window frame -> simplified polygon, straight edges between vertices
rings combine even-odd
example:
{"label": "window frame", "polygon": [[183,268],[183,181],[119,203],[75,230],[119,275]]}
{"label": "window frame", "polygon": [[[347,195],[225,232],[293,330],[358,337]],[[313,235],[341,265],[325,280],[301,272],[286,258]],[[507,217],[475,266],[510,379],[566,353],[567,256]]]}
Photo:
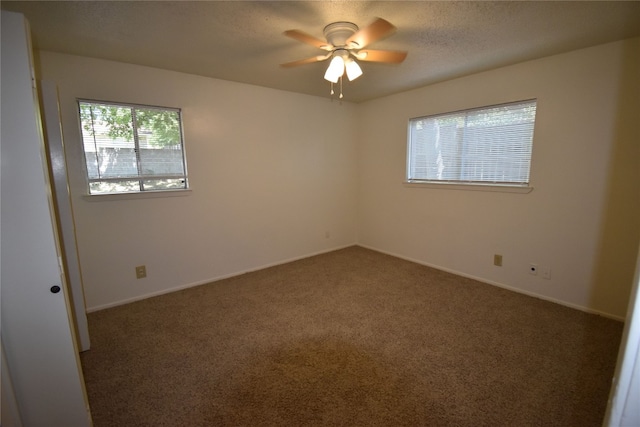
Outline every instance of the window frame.
{"label": "window frame", "polygon": [[[182,108],[124,102],[108,101],[84,98],[77,98],[76,102],[79,125],[84,175],[86,186],[86,193],[84,197],[88,200],[117,200],[131,198],[147,198],[181,196],[191,193],[190,182],[188,176]],[[90,178],[85,147],[81,103],[88,104],[130,108],[132,112],[132,129],[137,173],[137,177]],[[135,112],[137,110],[156,110],[177,113],[180,140],[181,162],[183,173],[179,175],[163,174],[152,174],[146,175],[141,172],[140,144]],[[114,182],[116,181],[126,181],[137,182],[139,190],[133,191],[128,191],[96,193],[91,193],[91,182]],[[143,181],[155,179],[175,179],[184,181],[184,187],[174,188],[144,189],[145,185]]]}
{"label": "window frame", "polygon": [[[530,98],[521,100],[494,104],[446,112],[413,117],[408,120],[407,131],[405,178],[403,182],[406,187],[416,187],[440,189],[472,190],[481,191],[507,192],[514,193],[528,193],[533,190],[531,173],[532,169],[533,149],[533,141],[535,133],[535,124],[537,116],[537,107],[538,102],[537,98]],[[528,160],[528,180],[524,182],[504,181],[476,180],[436,179],[424,179],[412,177],[412,168],[413,164],[412,149],[412,131],[414,122],[421,120],[441,117],[446,116],[465,116],[470,113],[510,106],[531,104],[533,103],[536,109],[534,113],[531,132],[531,142]],[[462,164],[462,157],[460,156]]]}

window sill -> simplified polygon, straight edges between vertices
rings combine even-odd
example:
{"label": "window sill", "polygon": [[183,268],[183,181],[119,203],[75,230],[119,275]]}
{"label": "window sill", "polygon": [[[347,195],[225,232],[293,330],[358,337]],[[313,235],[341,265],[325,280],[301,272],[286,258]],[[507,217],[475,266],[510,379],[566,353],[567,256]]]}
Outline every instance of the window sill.
{"label": "window sill", "polygon": [[105,194],[85,195],[81,196],[84,200],[92,202],[113,201],[120,200],[143,199],[155,198],[178,197],[188,196],[192,193],[192,189],[181,189],[179,190],[147,191],[145,192],[117,193]]}
{"label": "window sill", "polygon": [[405,187],[422,188],[456,190],[479,191],[495,192],[518,193],[525,194],[530,193],[534,188],[530,186],[501,185],[499,184],[481,184],[440,182],[404,181],[403,183]]}

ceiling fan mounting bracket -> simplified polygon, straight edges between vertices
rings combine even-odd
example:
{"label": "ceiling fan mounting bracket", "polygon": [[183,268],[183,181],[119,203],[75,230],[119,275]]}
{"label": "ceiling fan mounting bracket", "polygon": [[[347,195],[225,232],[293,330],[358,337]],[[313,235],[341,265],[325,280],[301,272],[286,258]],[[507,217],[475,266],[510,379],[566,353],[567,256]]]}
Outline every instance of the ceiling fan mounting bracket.
{"label": "ceiling fan mounting bracket", "polygon": [[346,41],[354,34],[359,30],[358,26],[356,24],[349,22],[340,21],[329,24],[323,29],[323,33],[327,41],[333,46],[337,48],[344,47],[346,46]]}

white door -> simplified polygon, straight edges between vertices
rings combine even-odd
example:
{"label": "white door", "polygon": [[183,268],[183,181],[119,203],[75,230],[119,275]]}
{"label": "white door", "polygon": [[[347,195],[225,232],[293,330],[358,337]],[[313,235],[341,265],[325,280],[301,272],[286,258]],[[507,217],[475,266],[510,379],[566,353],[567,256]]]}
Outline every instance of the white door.
{"label": "white door", "polygon": [[1,30],[1,174],[0,178],[1,212],[1,314],[2,344],[21,420],[25,427],[52,426],[82,427],[92,425],[77,350],[72,330],[66,284],[61,268],[53,216],[51,195],[46,170],[45,153],[34,81],[28,25],[21,14],[2,11]]}
{"label": "white door", "polygon": [[80,351],[90,350],[90,341],[82,279],[77,249],[74,219],[69,191],[64,146],[61,125],[57,88],[53,82],[41,81],[39,85],[42,108],[44,130],[46,138],[52,174],[56,212],[57,215],[66,276],[69,286],[71,305],[73,309],[73,318],[77,340]]}
{"label": "white door", "polygon": [[640,300],[640,251],[637,258],[634,282],[630,296],[630,300],[618,358],[618,362],[615,373],[605,419],[604,426],[610,427],[631,426],[640,426]]}

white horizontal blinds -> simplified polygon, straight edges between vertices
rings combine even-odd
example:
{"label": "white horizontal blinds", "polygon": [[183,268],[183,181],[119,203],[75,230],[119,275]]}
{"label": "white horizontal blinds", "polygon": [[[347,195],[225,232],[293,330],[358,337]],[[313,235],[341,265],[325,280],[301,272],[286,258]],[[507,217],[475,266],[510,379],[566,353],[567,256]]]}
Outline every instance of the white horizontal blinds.
{"label": "white horizontal blinds", "polygon": [[463,119],[455,116],[439,116],[439,117],[416,119],[411,121],[410,136],[411,158],[409,179],[434,180],[448,180],[457,179],[460,174],[460,160],[461,138],[462,134],[458,130],[463,124]]}
{"label": "white horizontal blinds", "polygon": [[510,184],[523,185],[528,184],[536,106],[536,101],[532,100],[415,119],[410,120],[410,145],[408,178],[412,180]]}
{"label": "white horizontal blinds", "polygon": [[82,125],[83,141],[91,194],[123,192],[133,192],[187,188],[180,110],[172,109],[80,101],[79,105]]}

